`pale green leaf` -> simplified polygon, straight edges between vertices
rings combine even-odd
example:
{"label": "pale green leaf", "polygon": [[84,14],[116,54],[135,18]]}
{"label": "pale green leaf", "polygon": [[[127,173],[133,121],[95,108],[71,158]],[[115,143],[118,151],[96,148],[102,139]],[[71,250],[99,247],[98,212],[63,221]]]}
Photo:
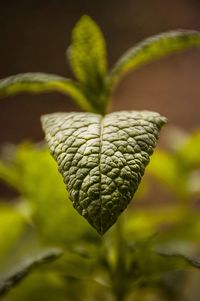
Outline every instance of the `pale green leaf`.
{"label": "pale green leaf", "polygon": [[105,43],[104,38],[100,29],[96,23],[88,16],[84,15],[78,22],[73,30],[72,35],[72,43],[68,51],[69,60],[73,71],[78,80],[83,83],[86,84],[101,77],[105,76],[107,68],[106,51]]}
{"label": "pale green leaf", "polygon": [[133,111],[124,111],[107,114],[104,119],[101,115],[89,113],[58,113],[42,116],[42,123],[46,134],[46,138],[51,152],[57,162],[72,201],[73,205],[80,214],[85,217],[88,221],[100,234],[104,234],[116,221],[121,212],[125,209],[131,200],[139,184],[150,156],[153,152],[160,129],[167,120],[157,113],[145,111],[141,112]]}
{"label": "pale green leaf", "polygon": [[16,270],[0,280],[0,296],[2,296],[9,292],[9,291],[24,279],[32,270],[37,268],[46,263],[48,263],[55,260],[62,255],[62,251],[58,249],[50,249],[44,252],[43,252],[34,258],[32,258],[21,264]]}
{"label": "pale green leaf", "polygon": [[[17,189],[20,188],[21,188],[20,178],[18,173],[16,172],[15,168],[10,168],[7,164],[2,161],[4,160],[0,160],[0,179],[9,185]],[[20,190],[22,189],[19,189]]]}
{"label": "pale green leaf", "polygon": [[118,82],[120,78],[130,71],[134,70],[139,67],[150,62],[161,58],[173,53],[179,52],[195,46],[200,46],[200,33],[196,31],[188,30],[181,30],[177,31],[171,31],[159,34],[155,36],[146,39],[127,51],[119,60],[116,64],[111,72],[109,80],[109,85],[113,86]]}
{"label": "pale green leaf", "polygon": [[40,93],[55,91],[70,96],[75,102],[77,104],[83,109],[87,111],[94,111],[95,113],[95,109],[91,106],[81,91],[77,83],[71,80],[57,75],[40,73],[27,73],[21,74],[14,75],[4,79],[0,79],[0,97],[4,97],[21,93],[26,92],[35,94]]}
{"label": "pale green leaf", "polygon": [[200,164],[200,131],[198,130],[199,131],[194,131],[190,136],[186,138],[184,142],[182,144],[177,151],[177,154],[180,158],[182,163],[185,167],[185,168],[190,170],[193,168],[197,168]]}
{"label": "pale green leaf", "polygon": [[91,104],[93,106],[96,108],[98,113],[103,113],[104,115],[107,103],[106,90],[106,85],[105,81],[107,69],[107,61],[105,41],[102,32],[98,26],[90,17],[85,15],[78,22],[72,32],[72,42],[67,52],[70,64],[73,71],[77,79],[80,81],[82,90],[85,96]]}
{"label": "pale green leaf", "polygon": [[[0,178],[7,183],[15,188],[28,203],[31,211],[31,219],[37,232],[37,235],[45,242],[52,244],[61,245],[68,248],[78,241],[80,242],[83,237],[85,242],[90,239],[96,239],[97,235],[84,219],[80,219],[78,214],[68,202],[68,198],[62,180],[61,175],[58,173],[56,164],[50,155],[48,149],[42,145],[35,145],[24,143],[16,147],[14,152],[12,147],[12,153],[7,147],[7,153],[11,152],[9,160],[3,162],[3,170],[0,163]],[[75,223],[77,227],[73,227]]]}
{"label": "pale green leaf", "polygon": [[180,189],[181,192],[182,190],[183,180],[180,173],[181,171],[179,168],[179,166],[175,156],[174,155],[162,150],[157,150],[152,158],[147,170],[152,175],[162,182],[168,187],[174,191],[178,193]]}

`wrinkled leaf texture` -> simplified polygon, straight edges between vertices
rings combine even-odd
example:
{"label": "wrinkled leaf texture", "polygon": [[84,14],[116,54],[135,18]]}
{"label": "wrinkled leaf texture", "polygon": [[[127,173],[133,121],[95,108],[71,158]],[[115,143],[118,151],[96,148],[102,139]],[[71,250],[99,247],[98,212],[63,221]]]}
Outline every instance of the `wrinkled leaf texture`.
{"label": "wrinkled leaf texture", "polygon": [[118,217],[127,206],[131,200],[140,182],[147,164],[155,146],[158,138],[160,129],[167,120],[157,113],[146,111],[123,111],[109,114],[104,117],[100,115],[91,113],[56,113],[42,116],[42,120],[43,128],[46,134],[46,138],[51,152],[57,162],[67,188],[71,201],[76,209],[100,234],[104,234],[116,221]]}

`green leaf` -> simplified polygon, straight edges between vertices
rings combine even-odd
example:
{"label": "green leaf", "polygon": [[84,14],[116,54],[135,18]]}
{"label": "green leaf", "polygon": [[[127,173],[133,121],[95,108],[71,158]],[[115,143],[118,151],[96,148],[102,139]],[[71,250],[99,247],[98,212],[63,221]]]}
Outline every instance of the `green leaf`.
{"label": "green leaf", "polygon": [[68,51],[69,60],[73,71],[78,80],[86,85],[97,77],[103,77],[106,75],[107,65],[106,54],[106,50],[104,38],[100,29],[96,23],[88,16],[85,15],[80,19],[73,30],[72,35],[72,43]]}
{"label": "green leaf", "polygon": [[62,255],[62,251],[58,249],[50,249],[46,251],[41,253],[41,254],[34,258],[29,259],[28,261],[24,263],[15,271],[11,273],[0,281],[0,296],[2,296],[9,292],[9,291],[24,279],[32,270],[37,268],[44,264],[48,263],[55,260]]}
{"label": "green leaf", "polygon": [[185,168],[190,170],[193,169],[197,168],[200,164],[200,155],[199,157],[200,151],[200,131],[198,130],[196,131],[195,131],[188,137],[184,140],[182,144],[177,151],[177,153],[181,160]]}
{"label": "green leaf", "polygon": [[[77,212],[73,208],[70,203],[67,204],[68,197],[63,184],[61,175],[58,173],[56,164],[50,155],[48,149],[42,145],[33,145],[29,143],[24,143],[15,148],[12,146],[10,151],[8,146],[6,149],[6,154],[10,153],[9,157],[3,164],[3,170],[0,163],[0,178],[13,187],[18,191],[30,209],[31,220],[33,223],[39,237],[45,243],[53,245],[58,245],[68,249],[78,242],[79,244],[82,239],[85,243],[90,240],[94,240],[99,239],[96,233],[88,224],[85,220],[81,219]],[[73,227],[75,223],[77,227]]]}
{"label": "green leaf", "polygon": [[71,97],[75,102],[77,104],[83,109],[87,111],[91,111],[96,112],[95,108],[91,106],[81,91],[77,83],[69,79],[64,78],[60,76],[51,74],[35,73],[27,73],[21,74],[14,75],[4,79],[0,79],[0,97],[3,97],[17,94],[25,92],[34,93],[34,94],[47,92],[56,91],[62,93]]}
{"label": "green leaf", "polygon": [[9,168],[11,167],[6,165],[1,159],[0,161],[0,179],[2,180],[9,185],[17,189],[21,186],[20,183],[20,179],[18,174],[14,168]]}
{"label": "green leaf", "polygon": [[45,268],[41,268],[41,270],[37,270],[30,273],[16,288],[12,290],[2,298],[2,301],[34,301],[36,300],[41,301],[45,300],[52,301],[65,301],[69,300],[78,301],[78,298],[76,298],[76,295],[80,295],[80,291],[81,287],[80,288],[79,282],[74,284],[71,280],[71,283],[67,283],[67,281],[64,281],[62,276],[60,273],[56,273],[53,269]]}
{"label": "green leaf", "polygon": [[109,84],[112,88],[119,80],[123,76],[128,72],[134,70],[139,67],[150,62],[161,58],[173,53],[179,52],[195,46],[200,46],[200,33],[196,31],[188,30],[182,30],[178,31],[173,31],[162,33],[152,37],[146,39],[127,51],[119,60],[116,64],[111,72],[109,80]]}
{"label": "green leaf", "polygon": [[187,189],[185,181],[183,172],[180,168],[179,166],[179,162],[176,157],[174,155],[162,150],[156,150],[154,155],[148,167],[147,171],[152,175],[155,177],[167,187],[169,188],[179,196],[181,196],[185,194]]}
{"label": "green leaf", "polygon": [[106,105],[107,100],[105,96],[105,80],[107,69],[107,62],[105,41],[101,31],[97,25],[90,17],[85,15],[78,22],[73,30],[72,35],[72,42],[67,52],[70,64],[73,71],[77,79],[80,81],[82,89],[86,97],[91,104],[96,107],[99,113],[104,113]]}
{"label": "green leaf", "polygon": [[104,234],[116,221],[121,212],[125,209],[132,198],[139,184],[150,156],[153,152],[160,129],[167,120],[157,113],[145,111],[141,112],[133,111],[124,111],[107,114],[104,119],[101,115],[89,113],[58,113],[42,116],[42,124],[46,134],[46,138],[51,152],[58,164],[59,170],[63,176],[66,185],[73,205],[80,214],[85,217],[88,221],[100,234]]}
{"label": "green leaf", "polygon": [[5,257],[16,247],[16,244],[24,233],[27,225],[26,224],[25,218],[20,214],[14,206],[12,206],[1,204],[0,209],[0,260],[0,264],[5,261]]}
{"label": "green leaf", "polygon": [[195,259],[192,257],[188,255],[180,253],[181,252],[177,252],[165,250],[157,250],[157,254],[159,254],[161,256],[170,258],[179,259],[180,259],[187,264],[189,264],[189,266],[191,266],[195,268],[200,269],[200,260]]}

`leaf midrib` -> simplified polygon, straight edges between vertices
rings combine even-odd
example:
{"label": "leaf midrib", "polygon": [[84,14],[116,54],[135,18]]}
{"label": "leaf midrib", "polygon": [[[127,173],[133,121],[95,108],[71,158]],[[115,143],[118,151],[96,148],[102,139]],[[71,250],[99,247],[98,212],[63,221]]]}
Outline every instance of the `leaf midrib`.
{"label": "leaf midrib", "polygon": [[103,116],[100,116],[100,137],[99,141],[100,145],[99,152],[99,173],[100,189],[99,197],[100,201],[100,224],[101,234],[103,234],[102,223],[102,192],[101,194],[102,190],[101,188],[102,182],[102,171],[101,166],[102,150],[103,136],[104,124],[104,120]]}

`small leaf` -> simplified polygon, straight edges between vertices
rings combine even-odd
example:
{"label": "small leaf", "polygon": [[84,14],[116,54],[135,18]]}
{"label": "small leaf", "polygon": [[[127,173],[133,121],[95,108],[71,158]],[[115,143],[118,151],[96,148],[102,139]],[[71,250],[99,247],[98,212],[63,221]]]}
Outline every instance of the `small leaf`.
{"label": "small leaf", "polygon": [[83,93],[90,103],[95,107],[96,107],[98,112],[103,113],[105,112],[105,109],[107,100],[105,96],[105,80],[107,69],[107,62],[105,41],[102,32],[98,26],[90,17],[85,15],[78,22],[73,30],[72,35],[72,43],[67,52],[70,64],[73,71],[77,79],[80,81]]}
{"label": "small leaf", "polygon": [[80,214],[85,217],[88,221],[100,234],[104,234],[116,221],[118,217],[131,200],[139,184],[150,156],[153,152],[160,129],[167,120],[157,113],[151,112],[124,111],[107,114],[104,119],[101,115],[89,113],[58,113],[42,116],[42,124],[46,134],[46,138],[51,152],[57,162],[67,188],[71,200],[73,205]]}
{"label": "small leaf", "polygon": [[105,76],[107,68],[106,54],[106,50],[104,38],[100,29],[96,23],[88,16],[85,15],[80,19],[73,30],[72,35],[72,43],[70,47],[68,52],[70,64],[75,75],[79,81],[85,84],[91,81],[98,76]]}
{"label": "small leaf", "polygon": [[178,31],[172,31],[160,34],[146,39],[127,51],[119,60],[111,72],[109,81],[111,86],[115,85],[119,80],[123,76],[129,71],[135,70],[137,68],[143,65],[155,60],[166,56],[172,53],[179,52],[187,49],[194,46],[200,46],[200,33],[196,31],[188,30],[182,30]]}
{"label": "small leaf", "polygon": [[62,255],[62,251],[58,249],[51,249],[41,253],[41,254],[36,257],[31,259],[18,268],[18,269],[0,281],[0,296],[4,295],[8,292],[15,286],[19,283],[34,269],[44,264],[55,260]]}
{"label": "small leaf", "polygon": [[75,102],[77,104],[82,108],[87,111],[91,111],[95,112],[96,111],[89,103],[85,97],[82,93],[77,83],[69,79],[64,78],[60,76],[56,75],[40,73],[26,73],[24,74],[20,74],[14,75],[4,79],[0,79],[0,97],[3,97],[17,94],[25,92],[34,93],[34,94],[47,92],[56,91],[62,93],[71,97]]}

